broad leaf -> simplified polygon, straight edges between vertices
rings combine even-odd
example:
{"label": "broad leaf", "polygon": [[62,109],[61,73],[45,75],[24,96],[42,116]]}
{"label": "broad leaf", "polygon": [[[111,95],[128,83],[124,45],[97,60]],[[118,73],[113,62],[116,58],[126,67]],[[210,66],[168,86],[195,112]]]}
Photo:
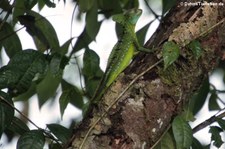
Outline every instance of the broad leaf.
{"label": "broad leaf", "polygon": [[54,0],[53,1],[52,3],[52,0],[38,0],[38,7],[39,11],[43,9],[45,5],[46,6],[47,6],[51,8],[55,8],[56,4],[55,5]]}
{"label": "broad leaf", "polygon": [[194,116],[203,106],[207,98],[209,91],[209,82],[208,77],[203,83],[201,86],[201,88],[191,97],[189,105],[189,110],[190,108],[193,113]]}
{"label": "broad leaf", "polygon": [[[162,5],[163,7],[162,12],[163,16],[171,7],[175,5],[177,0],[169,0],[171,1],[166,0],[162,0]],[[182,5],[181,7],[183,7]]]}
{"label": "broad leaf", "polygon": [[214,90],[211,94],[210,99],[209,97],[209,102],[208,106],[210,111],[213,110],[219,110],[220,108],[217,102],[218,97],[216,92]]}
{"label": "broad leaf", "polygon": [[52,56],[50,63],[49,69],[53,76],[61,76],[63,71],[65,67],[68,63],[69,59],[67,57],[60,55],[62,54],[54,53]]}
{"label": "broad leaf", "polygon": [[87,48],[89,44],[93,41],[89,35],[88,36],[87,30],[85,27],[83,31],[79,36],[73,49],[71,53],[72,54],[82,49],[83,48]]}
{"label": "broad leaf", "polygon": [[22,135],[30,130],[28,126],[20,119],[16,117],[14,117],[11,123],[7,129],[9,129],[11,131],[20,135]]}
{"label": "broad leaf", "polygon": [[172,123],[172,128],[174,136],[176,143],[177,149],[181,149],[190,148],[190,147],[192,143],[193,136],[192,135],[192,130],[187,121],[186,121],[180,116],[176,116],[178,117],[175,117]]}
{"label": "broad leaf", "polygon": [[18,1],[19,0],[15,1],[14,8],[12,16],[13,16],[13,24],[15,25],[16,24],[18,20],[18,16],[24,15],[24,14],[26,11],[26,1],[28,0],[20,0]]}
{"label": "broad leaf", "polygon": [[84,75],[85,83],[87,92],[89,96],[91,96],[95,93],[94,92],[96,89],[103,74],[103,73],[99,66],[99,58],[98,56],[93,50],[87,49],[84,54],[83,60],[84,62],[84,66],[82,71]]}
{"label": "broad leaf", "polygon": [[0,68],[0,89],[9,88],[16,88],[16,85],[19,80],[23,74],[24,73],[20,71],[17,67],[4,66]]}
{"label": "broad leaf", "polygon": [[56,52],[62,55],[63,55],[67,54],[69,47],[73,39],[72,37],[71,39],[70,39],[63,44],[62,46],[57,49],[56,48]]}
{"label": "broad leaf", "polygon": [[108,18],[115,14],[123,12],[122,11],[121,4],[124,3],[120,0],[106,0],[108,1],[104,0],[98,0],[99,9],[100,7],[104,12],[105,17]]}
{"label": "broad leaf", "polygon": [[214,126],[210,126],[210,130],[208,131],[212,134],[211,137],[211,141],[213,141],[213,145],[217,147],[217,148],[221,148],[219,147],[225,142],[222,141],[220,133],[223,132],[223,129],[219,128],[221,127]]}
{"label": "broad leaf", "polygon": [[145,40],[146,35],[150,25],[151,25],[153,21],[150,22],[144,26],[144,27],[137,31],[136,36],[137,34],[138,41],[140,45],[143,45]]}
{"label": "broad leaf", "polygon": [[192,149],[204,149],[201,143],[194,137],[193,140],[191,148],[192,146]]}
{"label": "broad leaf", "polygon": [[83,59],[84,62],[83,73],[85,76],[88,76],[88,78],[101,77],[102,75],[103,74],[98,72],[100,68],[99,66],[100,62],[99,56],[97,55],[95,51],[88,49],[86,50],[85,51]]}
{"label": "broad leaf", "polygon": [[[16,53],[22,50],[22,46],[19,38],[13,29],[11,25],[6,22],[5,21],[0,31],[0,45],[4,47],[5,50],[7,55],[9,56],[9,58],[13,57]],[[2,24],[1,20],[0,23],[1,24]]]}
{"label": "broad leaf", "polygon": [[35,43],[39,51],[44,51],[50,48],[53,50],[55,50],[59,48],[59,43],[58,38],[56,32],[50,22],[44,17],[40,15],[40,14],[33,11],[29,11],[28,10],[27,15],[24,15],[18,16],[20,23],[26,27],[26,31],[32,36]]}
{"label": "broad leaf", "polygon": [[20,1],[15,1],[13,13],[12,17],[13,15],[13,24],[17,23],[18,19],[18,16],[24,15],[27,11],[27,10],[31,10],[35,5],[37,2],[37,0],[18,0]]}
{"label": "broad leaf", "polygon": [[48,65],[48,63],[45,57],[45,55],[37,51],[31,49],[27,49],[17,53],[13,58],[11,58],[8,64],[0,69],[0,88],[9,88],[9,92],[14,96],[18,95],[27,91],[30,87],[33,80],[36,76],[38,79],[38,75],[40,75],[44,74]]}
{"label": "broad leaf", "polygon": [[202,50],[201,45],[199,41],[195,40],[194,41],[190,41],[192,42],[188,44],[188,46],[192,51],[194,55],[196,58],[197,60],[202,54],[203,52],[203,48]]}
{"label": "broad leaf", "polygon": [[62,74],[60,75],[55,75],[55,76],[49,71],[48,71],[45,77],[37,86],[36,90],[38,97],[39,107],[43,107],[42,106],[49,98],[53,97],[56,93],[56,91],[60,83],[62,78]]}
{"label": "broad leaf", "polygon": [[32,82],[30,87],[26,92],[21,94],[14,98],[14,101],[28,101],[35,93],[36,95],[36,83],[34,82]]}
{"label": "broad leaf", "polygon": [[11,123],[13,119],[14,115],[14,109],[10,106],[9,105],[10,103],[13,107],[13,102],[11,98],[10,96],[9,98],[9,95],[1,91],[0,92],[0,139],[1,137],[1,136],[4,131]]}
{"label": "broad leaf", "polygon": [[46,5],[51,8],[55,8],[56,4],[55,5],[54,0],[53,1],[53,2],[50,0],[43,0]]}
{"label": "broad leaf", "polygon": [[57,124],[47,124],[47,126],[49,129],[54,135],[55,137],[56,135],[57,139],[59,139],[62,143],[66,143],[70,138],[72,134],[72,131],[66,128],[61,125]]}
{"label": "broad leaf", "polygon": [[85,20],[86,18],[86,29],[87,33],[92,40],[95,40],[96,36],[98,33],[100,28],[101,22],[98,22],[98,16],[97,3],[95,3],[93,7],[87,12],[86,16]]}
{"label": "broad leaf", "polygon": [[0,8],[5,11],[11,11],[11,6],[8,0],[1,0],[0,3]]}
{"label": "broad leaf", "polygon": [[85,12],[89,10],[90,8],[91,10],[91,8],[95,2],[93,1],[95,0],[79,0],[78,3],[80,10],[81,11]]}
{"label": "broad leaf", "polygon": [[178,59],[180,52],[179,46],[175,43],[171,41],[169,41],[163,44],[163,52],[162,52],[164,63],[164,69],[165,69],[175,62]]}
{"label": "broad leaf", "polygon": [[45,141],[45,138],[42,132],[38,130],[31,130],[31,131],[24,133],[19,139],[17,143],[17,149],[43,149]]}
{"label": "broad leaf", "polygon": [[216,120],[222,129],[225,130],[225,120],[224,120],[221,118],[216,118]]}
{"label": "broad leaf", "polygon": [[62,89],[63,91],[61,95],[59,100],[61,116],[63,116],[65,110],[68,104],[71,103],[75,106],[79,108],[82,108],[84,103],[83,102],[82,94],[80,90],[76,87],[68,83],[64,80],[62,80]]}
{"label": "broad leaf", "polygon": [[37,0],[26,0],[25,2],[25,6],[27,9],[31,9],[32,8],[37,4]]}
{"label": "broad leaf", "polygon": [[175,149],[176,147],[175,141],[169,132],[167,132],[160,141],[154,149]]}

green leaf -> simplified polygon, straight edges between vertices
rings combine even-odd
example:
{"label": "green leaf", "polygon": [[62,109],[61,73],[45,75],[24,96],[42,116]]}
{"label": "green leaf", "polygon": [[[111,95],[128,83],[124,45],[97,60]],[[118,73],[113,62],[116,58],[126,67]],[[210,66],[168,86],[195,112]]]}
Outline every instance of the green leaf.
{"label": "green leaf", "polygon": [[12,14],[13,20],[13,24],[15,25],[16,24],[18,20],[18,16],[24,15],[24,14],[26,11],[26,5],[25,7],[26,3],[27,0],[20,0],[18,1],[19,0],[15,1],[14,10]]}
{"label": "green leaf", "polygon": [[142,45],[144,44],[145,38],[150,25],[151,25],[153,21],[152,21],[147,24],[142,28],[136,32],[136,33],[138,40],[139,44]]}
{"label": "green leaf", "polygon": [[82,108],[84,103],[83,102],[82,94],[77,87],[74,86],[70,84],[64,80],[62,80],[62,89],[63,91],[61,95],[59,100],[61,116],[63,116],[65,110],[68,104],[71,103],[75,106],[79,108]]}
{"label": "green leaf", "polygon": [[71,39],[70,39],[67,41],[60,47],[56,50],[56,52],[62,55],[65,55],[68,51],[70,45],[73,39],[72,37]]}
{"label": "green leaf", "polygon": [[23,121],[16,117],[14,117],[11,123],[7,129],[9,129],[11,131],[20,135],[22,135],[30,130],[29,128]]}
{"label": "green leaf", "polygon": [[25,2],[25,6],[27,9],[31,9],[32,8],[37,4],[37,0],[26,0]]}
{"label": "green leaf", "polygon": [[216,116],[216,120],[221,128],[224,130],[225,130],[225,120],[221,119],[223,118],[217,118]]}
{"label": "green leaf", "polygon": [[92,40],[95,40],[97,34],[98,34],[101,24],[101,22],[98,22],[98,16],[97,3],[95,3],[91,9],[87,12],[86,17],[86,29],[87,33]]}
{"label": "green leaf", "polygon": [[172,64],[178,59],[180,52],[179,46],[175,43],[172,41],[167,41],[169,42],[165,42],[163,45],[163,52],[162,52],[164,63],[164,69],[165,69]]}
{"label": "green leaf", "polygon": [[176,147],[175,141],[171,135],[171,134],[167,132],[160,141],[154,149],[175,149]]}
{"label": "green leaf", "polygon": [[207,144],[209,145],[205,145],[204,148],[205,149],[211,149],[211,144]]}
{"label": "green leaf", "polygon": [[138,8],[139,6],[139,0],[131,0],[133,1],[127,0],[121,0],[120,2],[123,7],[123,9],[127,9],[126,10],[134,8]]}
{"label": "green leaf", "polygon": [[189,122],[187,122],[180,116],[176,116],[178,117],[175,117],[172,123],[172,128],[174,136],[176,143],[177,149],[179,149],[190,148],[190,147],[192,143],[193,136],[192,135],[192,130],[188,123]]}
{"label": "green leaf", "polygon": [[[22,50],[22,46],[19,38],[15,32],[14,31],[11,25],[6,22],[5,21],[0,31],[0,45],[2,45],[5,49],[6,53],[9,57],[10,58],[11,58],[18,52]],[[1,24],[2,24],[1,20],[0,23]]]}
{"label": "green leaf", "polygon": [[79,0],[78,3],[80,10],[80,11],[85,12],[91,9],[94,3],[94,0]]}
{"label": "green leaf", "polygon": [[210,111],[213,110],[219,110],[220,108],[217,102],[217,100],[218,96],[217,96],[216,92],[212,92],[210,98],[209,97],[209,102],[208,107]]}
{"label": "green leaf", "polygon": [[201,45],[199,41],[196,40],[192,40],[194,41],[190,41],[192,42],[188,44],[188,49],[189,47],[192,51],[194,55],[197,59],[202,55],[203,49],[202,50]]}
{"label": "green leaf", "polygon": [[85,76],[88,76],[88,78],[101,77],[102,77],[102,73],[98,74],[100,73],[98,72],[100,69],[99,65],[100,63],[100,59],[98,55],[97,55],[95,51],[88,49],[86,50],[85,51],[83,59],[84,62],[83,73]]}
{"label": "green leaf", "polygon": [[8,0],[1,0],[0,3],[0,8],[5,11],[11,11],[12,7],[9,2]]}
{"label": "green leaf", "polygon": [[17,88],[15,87],[20,78],[21,75],[22,77],[22,72],[18,69],[16,67],[4,66],[0,68],[0,89],[9,88]]}
{"label": "green leaf", "polygon": [[39,107],[43,107],[42,106],[49,98],[54,96],[56,93],[56,91],[60,83],[62,78],[62,74],[60,75],[55,76],[49,71],[48,71],[45,77],[37,86],[36,91],[38,96],[39,106]]}
{"label": "green leaf", "polygon": [[24,133],[19,139],[17,143],[17,149],[43,149],[45,141],[45,138],[41,131],[37,130],[31,130],[31,131]]}
{"label": "green leaf", "polygon": [[43,9],[45,5],[45,4],[44,0],[38,0],[38,7],[39,11]]}
{"label": "green leaf", "polygon": [[60,110],[61,116],[62,117],[63,117],[65,109],[66,109],[69,103],[71,98],[70,95],[70,91],[66,91],[62,92],[62,93],[59,99]]}
{"label": "green leaf", "polygon": [[162,12],[163,16],[171,7],[175,5],[177,0],[169,0],[171,1],[166,0],[162,0],[162,5],[163,7]]}
{"label": "green leaf", "polygon": [[215,126],[210,126],[210,130],[208,131],[212,134],[211,137],[211,141],[214,141],[213,144],[215,146],[218,148],[220,148],[220,146],[224,143],[221,138],[220,133],[224,131],[219,127]]}
{"label": "green leaf", "polygon": [[8,64],[0,69],[0,88],[9,88],[9,92],[14,96],[18,95],[27,91],[30,87],[32,83],[33,79],[38,78],[38,75],[44,74],[46,70],[48,63],[45,57],[45,55],[37,51],[30,49],[26,50],[24,50],[17,53],[16,54],[13,58],[11,58]]}
{"label": "green leaf", "polygon": [[58,139],[63,143],[65,144],[70,138],[72,134],[72,131],[66,128],[61,125],[57,124],[47,124],[47,126],[49,129],[54,135]]}
{"label": "green leaf", "polygon": [[93,50],[87,49],[84,54],[83,60],[84,64],[82,71],[84,75],[86,90],[87,90],[87,94],[91,97],[94,93],[103,75],[103,73],[99,66],[100,59],[99,58],[99,57]]}
{"label": "green leaf", "polygon": [[62,146],[60,144],[56,143],[50,143],[52,144],[48,144],[48,148],[51,149],[62,149]]}
{"label": "green leaf", "polygon": [[[11,123],[13,119],[14,115],[14,110],[10,105],[9,107],[8,103],[12,105],[13,107],[13,102],[11,98],[10,96],[9,98],[9,95],[1,91],[0,92],[0,139],[1,137],[1,136],[4,131]],[[6,100],[7,102],[7,103],[5,102]]]}
{"label": "green leaf", "polygon": [[53,76],[61,76],[65,66],[66,66],[67,63],[68,65],[68,60],[69,62],[68,58],[57,53],[54,53],[52,56],[50,63],[49,69]]}
{"label": "green leaf", "polygon": [[193,111],[193,115],[195,115],[203,106],[207,98],[209,91],[209,82],[208,77],[203,83],[198,91],[194,94],[190,100],[189,107],[190,110]]}
{"label": "green leaf", "polygon": [[[52,2],[50,1],[52,0],[44,0],[45,4],[49,7],[51,8],[55,8],[56,4]],[[53,0],[53,1],[54,1],[55,0]]]}
{"label": "green leaf", "polygon": [[34,82],[32,82],[30,87],[26,92],[19,95],[14,98],[14,101],[28,101],[35,93],[36,95],[36,83]]}
{"label": "green leaf", "polygon": [[201,143],[194,137],[193,138],[192,147],[191,145],[192,149],[204,149]]}
{"label": "green leaf", "polygon": [[195,119],[194,116],[192,112],[188,107],[184,107],[183,111],[181,115],[186,121],[192,121],[192,123]]}
{"label": "green leaf", "polygon": [[121,4],[122,6],[121,0],[106,0],[108,1],[104,0],[98,0],[98,7],[102,9],[106,18],[108,18],[115,14],[121,13],[122,11]]}
{"label": "green leaf", "polygon": [[89,44],[93,41],[89,35],[88,36],[87,30],[85,27],[83,31],[79,36],[73,49],[71,53],[72,54],[82,49],[83,48],[87,48]]}
{"label": "green leaf", "polygon": [[28,10],[27,15],[22,15],[18,17],[20,23],[26,27],[26,31],[32,36],[35,43],[39,51],[44,51],[50,48],[50,49],[55,50],[59,48],[59,43],[58,38],[56,32],[50,22],[44,17],[40,15],[40,14],[33,11],[29,11]]}
{"label": "green leaf", "polygon": [[53,2],[50,0],[38,0],[38,7],[39,11],[43,9],[45,5],[49,7],[50,8],[55,8],[56,4],[55,5],[54,0],[53,1]]}

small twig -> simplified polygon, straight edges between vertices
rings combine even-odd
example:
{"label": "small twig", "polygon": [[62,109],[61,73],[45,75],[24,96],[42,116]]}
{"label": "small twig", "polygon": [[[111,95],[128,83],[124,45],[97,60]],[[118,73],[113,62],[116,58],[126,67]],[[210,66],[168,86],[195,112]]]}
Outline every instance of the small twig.
{"label": "small twig", "polygon": [[160,137],[154,144],[155,145],[152,145],[150,149],[154,149],[162,139],[168,131],[170,129],[171,125],[172,124],[169,124],[166,129]]}
{"label": "small twig", "polygon": [[149,67],[144,71],[135,77],[128,85],[119,95],[107,108],[103,114],[99,117],[89,129],[84,138],[79,148],[80,149],[82,149],[90,133],[97,124],[108,112],[119,100],[132,85],[142,76],[155,67],[164,60],[162,59],[161,59],[154,64]]}
{"label": "small twig", "polygon": [[215,122],[216,122],[217,118],[224,118],[225,116],[225,111],[220,114],[217,116],[216,115],[220,112],[225,109],[225,108],[221,110],[214,115],[208,119],[204,121],[195,127],[193,129],[193,134],[199,131],[200,130],[201,130],[206,127],[210,125]]}
{"label": "small twig", "polygon": [[217,95],[217,99],[224,105],[225,105],[225,102],[220,98],[218,94],[222,93],[223,92],[219,92],[216,88],[215,85],[211,84],[209,85],[213,88],[214,94],[216,91]]}
{"label": "small twig", "polygon": [[16,111],[28,121],[38,129],[42,129],[39,127],[25,115],[21,112],[19,111],[21,110],[19,110],[5,99],[1,96],[0,97],[2,101],[3,101]]}
{"label": "small twig", "polygon": [[31,120],[19,110],[4,98],[5,97],[0,96],[0,100],[2,100],[4,102],[17,112],[22,116],[33,125],[39,130],[43,131],[43,133],[51,139],[55,141],[56,141],[56,143],[60,144],[58,140],[52,135],[51,134],[51,133],[46,132],[46,131],[38,126]]}
{"label": "small twig", "polygon": [[218,22],[212,26],[211,27],[200,34],[199,37],[201,37],[207,34],[221,24],[224,23],[225,19],[224,17],[223,19]]}
{"label": "small twig", "polygon": [[18,29],[13,32],[6,35],[1,38],[0,37],[0,41],[2,41],[15,34],[19,31],[23,29],[24,28],[26,27],[24,26]]}
{"label": "small twig", "polygon": [[[0,30],[1,30],[4,24],[5,23],[9,16],[12,11],[13,7],[11,8],[9,9],[11,10],[8,10],[0,25]],[[14,1],[12,5],[13,6],[14,5],[16,1]]]}
{"label": "small twig", "polygon": [[[79,74],[80,80],[79,78],[81,88],[83,92],[85,92],[84,89],[82,81],[81,69],[79,65],[79,63],[77,57],[74,57],[76,62]],[[72,38],[73,24],[73,19],[75,15],[75,11],[77,7],[77,3],[74,7],[72,14],[72,16],[70,28],[70,38]],[[74,46],[71,39],[71,44],[70,42],[72,49],[74,49]],[[71,52],[70,56],[68,57],[71,58],[73,53]]]}

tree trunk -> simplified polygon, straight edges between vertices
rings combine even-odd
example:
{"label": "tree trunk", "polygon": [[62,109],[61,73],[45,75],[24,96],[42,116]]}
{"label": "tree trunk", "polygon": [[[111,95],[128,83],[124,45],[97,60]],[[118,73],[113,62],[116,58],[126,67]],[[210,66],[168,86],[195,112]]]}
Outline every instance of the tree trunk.
{"label": "tree trunk", "polygon": [[[223,54],[225,34],[225,24],[220,21],[225,18],[224,6],[185,6],[178,2],[163,19],[159,27],[152,37],[145,46],[148,48],[154,48],[158,50],[153,54],[141,53],[136,57],[130,65],[118,78],[108,90],[97,107],[93,107],[92,113],[86,118],[82,122],[75,130],[71,146],[74,148],[79,148],[83,142],[83,149],[131,149],[150,148],[157,142],[170,125],[172,118],[181,112],[183,106],[191,96],[200,86],[210,71],[216,67],[219,59],[221,59]],[[180,45],[181,51],[179,59],[164,71],[163,67],[163,62],[160,62],[162,49],[163,43],[171,39]],[[199,41],[203,50],[199,58],[193,55],[191,50],[182,46],[195,39]],[[138,75],[150,68],[157,62],[159,63],[154,67],[142,75]],[[85,137],[90,127],[94,126],[86,139]],[[125,90],[117,102],[117,97]],[[225,4],[225,0],[223,0],[223,4]],[[201,33],[205,33],[203,37]],[[132,85],[130,81],[134,81]],[[115,100],[113,107],[112,104]],[[94,124],[97,120],[98,122]]]}

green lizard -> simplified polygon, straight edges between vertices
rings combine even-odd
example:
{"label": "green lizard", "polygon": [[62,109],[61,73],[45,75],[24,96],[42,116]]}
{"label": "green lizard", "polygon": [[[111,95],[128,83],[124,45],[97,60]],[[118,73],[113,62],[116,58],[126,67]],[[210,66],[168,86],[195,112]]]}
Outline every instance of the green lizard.
{"label": "green lizard", "polygon": [[109,57],[109,58],[105,73],[101,81],[99,86],[94,95],[91,102],[96,103],[100,100],[102,96],[107,89],[114,81],[121,72],[128,66],[134,55],[135,55],[139,52],[137,51],[151,52],[151,50],[149,49],[144,48],[139,45],[135,32],[135,26],[138,20],[142,13],[142,9],[132,9],[120,14],[114,15],[113,18],[114,21],[122,26],[122,34],[113,49]]}
{"label": "green lizard", "polygon": [[[138,42],[135,32],[135,27],[138,20],[142,13],[142,9],[132,9],[120,14],[118,14],[113,16],[113,20],[121,25],[123,29],[122,34],[118,41],[114,47],[110,55],[105,73],[101,81],[99,86],[90,102],[91,103],[97,103],[108,88],[114,81],[117,77],[129,64],[132,59],[138,52],[138,51],[149,52],[153,52],[152,50],[141,47]],[[104,115],[102,115],[89,129],[84,138],[79,148],[80,149],[82,149],[85,142],[92,129],[93,129],[95,125]],[[117,101],[130,86],[133,83],[141,76],[137,75],[139,76],[131,82],[121,95],[115,99],[115,103]],[[157,64],[161,62],[160,60]]]}

